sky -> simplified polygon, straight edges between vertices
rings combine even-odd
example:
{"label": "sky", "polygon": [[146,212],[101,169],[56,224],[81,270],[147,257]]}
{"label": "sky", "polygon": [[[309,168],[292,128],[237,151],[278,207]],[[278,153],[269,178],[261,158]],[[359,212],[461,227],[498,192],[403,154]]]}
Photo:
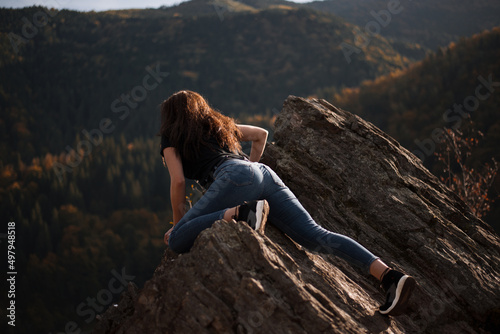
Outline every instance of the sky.
{"label": "sky", "polygon": [[[28,6],[39,5],[46,7],[60,9],[62,8],[83,11],[99,11],[113,9],[145,8],[157,8],[164,5],[167,6],[171,6],[185,1],[182,0],[0,0],[0,7],[15,8],[20,8]],[[303,3],[310,2],[313,0],[291,0],[295,2]]]}

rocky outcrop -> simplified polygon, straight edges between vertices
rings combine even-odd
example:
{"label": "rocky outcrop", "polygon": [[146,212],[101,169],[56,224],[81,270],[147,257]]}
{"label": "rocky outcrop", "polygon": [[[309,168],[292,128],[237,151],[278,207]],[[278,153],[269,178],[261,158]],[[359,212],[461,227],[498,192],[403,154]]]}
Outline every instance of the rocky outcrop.
{"label": "rocky outcrop", "polygon": [[332,256],[305,251],[269,224],[263,236],[242,223],[220,221],[200,235],[191,251],[183,255],[177,255],[167,250],[159,267],[141,290],[129,287],[118,306],[109,309],[95,328],[94,333],[412,333],[476,333],[499,332],[500,307],[500,239],[489,226],[474,216],[465,204],[425,169],[417,158],[373,125],[324,101],[288,97],[275,124],[275,143],[268,145],[263,161],[272,166],[297,196],[319,224],[333,231],[347,235],[358,241],[391,265],[411,274],[417,279],[418,285],[407,314],[396,317],[381,316],[376,310],[383,298],[374,279]]}

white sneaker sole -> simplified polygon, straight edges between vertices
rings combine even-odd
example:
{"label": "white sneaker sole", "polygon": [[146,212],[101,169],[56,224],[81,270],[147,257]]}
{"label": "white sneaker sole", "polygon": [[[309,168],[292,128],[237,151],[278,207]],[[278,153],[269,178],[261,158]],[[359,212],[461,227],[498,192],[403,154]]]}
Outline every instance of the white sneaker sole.
{"label": "white sneaker sole", "polygon": [[262,225],[266,222],[269,211],[269,206],[266,200],[261,200],[257,202],[256,209],[256,220],[255,229],[256,231],[260,231]]}
{"label": "white sneaker sole", "polygon": [[402,313],[406,307],[410,296],[416,284],[416,282],[414,278],[405,274],[400,280],[396,289],[396,295],[391,307],[383,311],[379,310],[380,313],[386,315],[398,315]]}

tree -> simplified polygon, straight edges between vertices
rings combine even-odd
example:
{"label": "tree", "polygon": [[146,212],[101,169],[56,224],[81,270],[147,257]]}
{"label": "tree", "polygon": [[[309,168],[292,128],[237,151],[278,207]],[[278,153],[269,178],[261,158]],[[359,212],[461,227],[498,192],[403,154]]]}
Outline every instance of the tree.
{"label": "tree", "polygon": [[479,131],[470,129],[471,135],[465,136],[462,131],[448,128],[444,131],[441,146],[441,150],[435,153],[438,159],[443,165],[441,180],[444,183],[462,199],[466,202],[476,216],[480,218],[486,214],[491,209],[490,204],[495,200],[488,197],[488,192],[493,183],[498,171],[498,163],[492,157],[492,164],[485,163],[479,170],[471,166],[470,159],[474,147],[478,145],[480,137],[485,136]]}

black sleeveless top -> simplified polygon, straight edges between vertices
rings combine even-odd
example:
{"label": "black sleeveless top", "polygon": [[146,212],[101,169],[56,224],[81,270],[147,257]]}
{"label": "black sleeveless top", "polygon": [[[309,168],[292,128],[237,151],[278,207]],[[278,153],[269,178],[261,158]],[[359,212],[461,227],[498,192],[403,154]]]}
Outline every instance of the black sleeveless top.
{"label": "black sleeveless top", "polygon": [[[233,153],[226,147],[220,147],[216,139],[211,137],[208,141],[208,146],[201,145],[200,152],[196,158],[190,160],[182,156],[181,157],[184,175],[187,178],[199,181],[204,185],[203,183],[211,182],[212,174],[216,167],[220,166],[223,162],[229,159],[246,159],[246,157],[242,155]],[[160,153],[163,158],[163,150],[168,147],[173,147],[167,137],[162,135],[161,138],[161,149]]]}

